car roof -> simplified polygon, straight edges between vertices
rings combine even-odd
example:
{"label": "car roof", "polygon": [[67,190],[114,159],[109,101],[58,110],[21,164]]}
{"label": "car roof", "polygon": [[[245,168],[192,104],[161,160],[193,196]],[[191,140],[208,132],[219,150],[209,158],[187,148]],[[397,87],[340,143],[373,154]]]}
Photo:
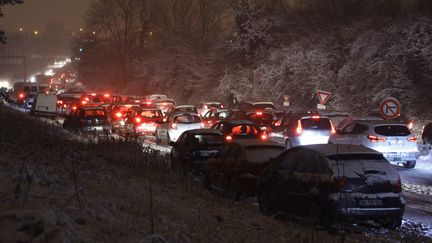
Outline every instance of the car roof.
{"label": "car roof", "polygon": [[240,145],[243,147],[251,147],[260,146],[279,147],[284,149],[286,148],[282,145],[278,143],[271,140],[264,140],[266,141],[255,139],[239,139],[232,143],[235,143]]}
{"label": "car roof", "polygon": [[354,122],[367,124],[374,125],[407,125],[403,123],[403,122],[395,120],[370,120],[356,119],[351,120]]}
{"label": "car roof", "polygon": [[298,148],[302,148],[312,150],[317,152],[327,157],[327,156],[341,154],[371,154],[380,155],[381,153],[372,149],[366,147],[362,145],[339,144],[316,144],[314,145],[310,145],[295,147]]}
{"label": "car roof", "polygon": [[215,129],[192,129],[194,130],[189,130],[185,132],[196,135],[197,134],[211,134],[218,135],[222,135],[224,134],[220,131]]}

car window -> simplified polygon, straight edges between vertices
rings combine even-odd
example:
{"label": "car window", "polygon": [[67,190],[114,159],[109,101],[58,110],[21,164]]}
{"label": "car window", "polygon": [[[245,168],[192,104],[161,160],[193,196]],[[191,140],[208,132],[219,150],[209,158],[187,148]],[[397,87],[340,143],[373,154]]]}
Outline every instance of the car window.
{"label": "car window", "polygon": [[352,132],[354,133],[352,134],[361,134],[365,132],[369,129],[368,126],[361,124],[355,124],[355,125]]}
{"label": "car window", "polygon": [[264,163],[276,158],[283,152],[285,151],[285,147],[275,146],[249,146],[247,147],[246,148],[246,153],[247,161],[250,163]]}
{"label": "car window", "polygon": [[187,114],[189,115],[181,115],[174,117],[174,122],[175,122],[183,124],[188,124],[199,123],[201,122],[201,118],[199,116],[195,115],[191,115]]}
{"label": "car window", "polygon": [[353,131],[355,124],[350,124],[346,126],[341,130],[342,135],[343,134],[352,134],[353,132]]}
{"label": "car window", "polygon": [[322,173],[327,167],[322,163],[325,161],[325,157],[321,156],[319,153],[305,149],[304,148],[301,152],[300,157],[295,170],[296,172],[305,173],[311,173],[313,174],[318,173]]}
{"label": "car window", "polygon": [[223,136],[216,134],[197,134],[193,135],[193,137],[198,144],[201,145],[220,145],[224,144],[224,141]]}
{"label": "car window", "polygon": [[294,171],[297,165],[301,150],[295,149],[290,149],[290,150],[284,153],[279,163],[279,168],[283,170],[292,171]]}
{"label": "car window", "polygon": [[223,108],[221,104],[213,103],[209,103],[208,102],[207,107],[212,108],[222,109]]}
{"label": "car window", "polygon": [[411,134],[410,130],[409,129],[406,125],[384,125],[380,126],[376,126],[375,129],[375,133],[385,136],[407,136]]}
{"label": "car window", "polygon": [[101,116],[105,116],[105,111],[101,109],[96,109],[98,110],[84,110],[83,115],[85,117]]}
{"label": "car window", "polygon": [[224,119],[228,117],[229,115],[230,114],[226,111],[223,111],[216,113],[217,114],[217,118],[222,119]]}
{"label": "car window", "polygon": [[327,118],[303,118],[305,119],[301,119],[301,121],[302,129],[315,130],[331,130],[331,124],[329,119]]}
{"label": "car window", "polygon": [[250,125],[238,125],[231,128],[231,133],[235,135],[256,135],[260,132],[254,126]]}
{"label": "car window", "polygon": [[162,113],[158,110],[144,110],[140,112],[139,115],[145,118],[158,118],[162,117]]}

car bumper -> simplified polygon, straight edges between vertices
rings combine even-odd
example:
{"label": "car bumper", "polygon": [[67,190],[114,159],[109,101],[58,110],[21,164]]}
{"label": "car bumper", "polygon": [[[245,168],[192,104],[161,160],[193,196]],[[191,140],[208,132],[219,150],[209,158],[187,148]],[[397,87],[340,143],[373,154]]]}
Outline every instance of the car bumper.
{"label": "car bumper", "polygon": [[397,163],[409,161],[416,161],[419,156],[419,152],[383,152],[383,156],[390,162],[394,164]]}

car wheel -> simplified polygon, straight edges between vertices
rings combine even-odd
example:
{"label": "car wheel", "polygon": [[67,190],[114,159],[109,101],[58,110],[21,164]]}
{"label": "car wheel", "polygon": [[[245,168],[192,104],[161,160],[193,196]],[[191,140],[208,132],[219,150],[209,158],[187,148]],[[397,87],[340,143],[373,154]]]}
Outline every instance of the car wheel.
{"label": "car wheel", "polygon": [[286,149],[290,149],[292,146],[292,144],[290,140],[288,138],[285,143],[285,147]]}
{"label": "car wheel", "polygon": [[264,191],[258,194],[258,198],[257,196],[260,211],[265,215],[271,216],[274,214],[275,210],[271,207],[271,203],[269,193]]}
{"label": "car wheel", "polygon": [[406,168],[410,168],[411,169],[415,167],[416,163],[416,161],[414,160],[412,161],[407,161],[404,166]]}

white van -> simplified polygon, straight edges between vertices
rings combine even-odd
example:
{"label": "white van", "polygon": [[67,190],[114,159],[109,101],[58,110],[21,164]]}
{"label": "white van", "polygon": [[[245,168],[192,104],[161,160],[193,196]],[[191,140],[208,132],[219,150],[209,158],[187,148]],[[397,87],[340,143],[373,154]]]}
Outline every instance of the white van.
{"label": "white van", "polygon": [[31,115],[40,116],[44,116],[55,117],[57,114],[57,97],[54,95],[50,94],[40,93],[34,99],[32,108],[30,112]]}

